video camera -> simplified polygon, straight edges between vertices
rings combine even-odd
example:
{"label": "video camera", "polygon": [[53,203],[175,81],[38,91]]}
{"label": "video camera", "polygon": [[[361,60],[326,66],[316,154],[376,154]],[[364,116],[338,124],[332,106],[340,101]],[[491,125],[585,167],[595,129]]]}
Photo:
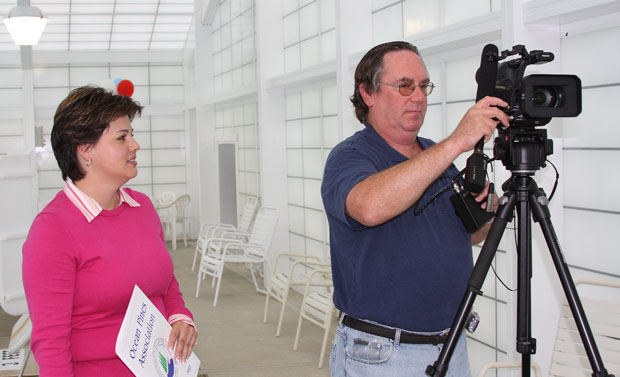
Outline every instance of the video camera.
{"label": "video camera", "polygon": [[[526,66],[533,64],[543,64],[554,60],[553,53],[540,50],[534,50],[528,53],[524,45],[516,45],[510,50],[505,50],[500,54],[496,45],[488,44],[483,49],[480,66],[476,73],[478,87],[476,102],[487,96],[498,97],[508,103],[508,107],[502,109],[509,117],[510,127],[504,127],[500,124],[494,143],[494,159],[500,160],[507,169],[514,173],[530,174],[546,165],[546,157],[554,152],[552,140],[548,140],[546,130],[534,128],[549,123],[553,117],[575,117],[581,113],[581,82],[578,76],[572,75],[535,74],[524,77]],[[467,161],[463,187],[456,190],[457,194],[452,199],[457,212],[470,231],[477,229],[492,217],[491,201],[487,203],[487,213],[469,199],[470,193],[479,193],[484,189],[486,182],[486,168],[489,158],[483,153],[484,139],[481,139]],[[513,59],[499,62],[515,55],[520,55]]]}

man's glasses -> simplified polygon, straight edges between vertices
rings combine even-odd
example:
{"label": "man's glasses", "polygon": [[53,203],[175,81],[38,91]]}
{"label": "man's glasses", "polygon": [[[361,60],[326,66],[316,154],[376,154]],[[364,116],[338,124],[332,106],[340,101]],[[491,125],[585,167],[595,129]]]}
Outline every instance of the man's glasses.
{"label": "man's glasses", "polygon": [[410,96],[414,92],[416,87],[420,88],[425,96],[427,96],[431,94],[435,86],[432,82],[424,82],[419,84],[411,83],[394,84],[382,82],[378,83],[398,88],[399,92],[402,96]]}

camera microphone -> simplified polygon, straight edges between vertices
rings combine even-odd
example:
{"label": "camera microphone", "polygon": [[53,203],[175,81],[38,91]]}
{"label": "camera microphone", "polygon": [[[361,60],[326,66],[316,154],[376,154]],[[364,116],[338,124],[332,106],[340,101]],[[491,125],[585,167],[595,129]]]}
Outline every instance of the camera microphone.
{"label": "camera microphone", "polygon": [[[476,73],[476,81],[478,85],[476,97],[476,102],[487,96],[494,96],[498,69],[498,55],[499,51],[496,45],[492,44],[487,44],[484,48],[482,53],[480,66]],[[473,153],[467,160],[465,172],[465,179],[464,188],[468,191],[478,193],[484,189],[486,181],[486,167],[487,159],[483,152],[484,144],[484,137],[476,145]]]}

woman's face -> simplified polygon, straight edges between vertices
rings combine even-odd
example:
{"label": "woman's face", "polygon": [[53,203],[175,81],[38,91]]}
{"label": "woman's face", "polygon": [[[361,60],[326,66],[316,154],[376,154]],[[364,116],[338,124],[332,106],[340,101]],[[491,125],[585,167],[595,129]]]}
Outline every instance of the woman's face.
{"label": "woman's face", "polygon": [[128,116],[121,116],[110,123],[109,128],[105,131],[95,145],[90,148],[89,155],[92,163],[87,168],[87,177],[96,178],[122,185],[137,175],[137,170],[136,153],[140,147],[136,140],[133,137],[133,129],[129,120]]}

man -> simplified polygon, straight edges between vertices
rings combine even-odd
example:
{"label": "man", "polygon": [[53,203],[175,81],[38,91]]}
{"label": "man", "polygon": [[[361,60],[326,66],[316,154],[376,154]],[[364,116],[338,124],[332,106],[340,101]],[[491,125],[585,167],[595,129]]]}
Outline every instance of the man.
{"label": "man", "polygon": [[[341,314],[330,362],[332,376],[424,376],[425,367],[435,361],[464,293],[473,264],[471,246],[487,237],[488,225],[473,234],[468,233],[455,214],[447,192],[438,196],[417,216],[413,207],[421,207],[450,182],[459,171],[451,164],[460,154],[470,151],[481,138],[490,139],[499,122],[508,127],[508,118],[500,108],[508,105],[499,98],[486,97],[469,109],[451,135],[437,144],[418,136],[427,108],[427,97],[434,87],[416,47],[406,42],[390,42],[374,47],[362,58],[355,71],[355,91],[351,99],[358,118],[366,127],[337,145],[327,159],[322,187],[322,195],[330,227],[331,257],[334,281],[334,301]],[[461,377],[470,375],[464,336],[458,341],[447,375]],[[475,199],[480,203],[487,197],[488,185]]]}

